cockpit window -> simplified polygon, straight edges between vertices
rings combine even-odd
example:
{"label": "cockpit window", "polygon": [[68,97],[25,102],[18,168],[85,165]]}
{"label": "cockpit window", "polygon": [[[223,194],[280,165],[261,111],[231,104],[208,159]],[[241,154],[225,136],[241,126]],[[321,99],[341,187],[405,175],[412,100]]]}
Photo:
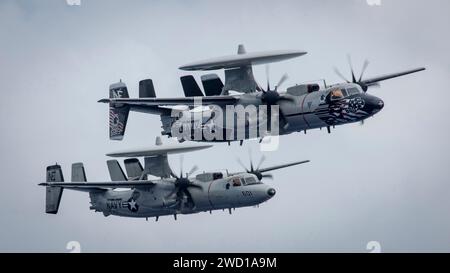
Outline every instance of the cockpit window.
{"label": "cockpit window", "polygon": [[331,100],[336,100],[344,98],[346,96],[346,92],[345,89],[336,89],[331,91]]}
{"label": "cockpit window", "polygon": [[220,173],[213,173],[213,180],[222,179],[223,178],[223,174],[219,172]]}
{"label": "cockpit window", "polygon": [[348,88],[347,90],[349,97],[350,95],[359,94],[359,90],[355,87],[350,87],[352,88]]}
{"label": "cockpit window", "polygon": [[241,186],[241,182],[239,178],[235,177],[237,178],[233,178],[232,183],[233,183],[233,187]]}
{"label": "cockpit window", "polygon": [[257,184],[259,182],[253,177],[246,177],[245,180],[247,185],[253,184]]}
{"label": "cockpit window", "polygon": [[243,179],[245,178],[240,178],[240,180],[242,184],[242,185],[246,185],[247,184],[245,180]]}

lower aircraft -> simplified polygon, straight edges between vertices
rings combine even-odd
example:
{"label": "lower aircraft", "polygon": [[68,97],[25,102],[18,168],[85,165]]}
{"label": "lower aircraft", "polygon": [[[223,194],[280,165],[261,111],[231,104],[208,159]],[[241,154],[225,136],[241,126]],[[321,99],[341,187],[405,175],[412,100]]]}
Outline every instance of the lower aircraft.
{"label": "lower aircraft", "polygon": [[[203,172],[191,178],[192,174],[198,169],[195,165],[187,174],[183,173],[181,161],[181,170],[178,175],[173,172],[167,162],[167,154],[198,150],[210,147],[205,145],[201,146],[189,144],[182,146],[173,147],[164,146],[158,138],[156,148],[144,150],[131,150],[108,154],[113,157],[123,157],[136,156],[132,158],[127,158],[124,162],[127,174],[124,173],[117,160],[108,160],[107,163],[112,182],[87,182],[83,163],[73,163],[72,168],[72,182],[64,182],[61,166],[57,165],[47,166],[47,182],[38,184],[46,187],[46,213],[54,214],[58,212],[61,197],[64,189],[80,191],[89,193],[91,204],[90,209],[98,212],[102,212],[104,216],[114,215],[128,217],[139,217],[143,218],[156,217],[156,221],[160,216],[173,215],[176,221],[178,214],[189,214],[208,211],[229,209],[230,215],[235,208],[259,205],[273,197],[277,191],[272,187],[261,182],[262,178],[273,178],[267,172],[308,162],[308,160],[264,168],[259,167],[265,161],[262,157],[256,169],[251,162],[251,167],[243,172],[231,173],[227,171]],[[136,157],[144,156],[144,168]],[[159,179],[149,180],[146,175],[160,176]]]}

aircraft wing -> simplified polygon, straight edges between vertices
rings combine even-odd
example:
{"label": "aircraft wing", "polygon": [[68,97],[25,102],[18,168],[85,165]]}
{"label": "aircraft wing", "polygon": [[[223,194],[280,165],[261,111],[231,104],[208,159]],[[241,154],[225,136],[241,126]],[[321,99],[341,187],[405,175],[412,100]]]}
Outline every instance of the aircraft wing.
{"label": "aircraft wing", "polygon": [[303,160],[305,161],[301,161],[289,163],[275,166],[265,168],[261,168],[257,170],[261,173],[278,169],[284,168],[301,164],[310,162],[310,160]]}
{"label": "aircraft wing", "polygon": [[[255,171],[253,168],[253,164],[251,170],[246,169],[244,165],[241,162],[240,164],[244,167],[247,172],[248,173],[252,173],[256,175],[260,180],[262,176],[263,177],[272,177],[272,175],[270,174],[262,174],[262,173],[270,171],[284,168],[297,165],[307,163],[311,161],[309,160],[302,160],[304,161],[299,161],[290,163],[273,166],[265,168],[257,168]],[[237,173],[230,173],[230,175],[233,175],[238,174],[243,172],[239,172]],[[262,160],[261,162],[264,161],[264,156]]]}
{"label": "aircraft wing", "polygon": [[147,187],[154,186],[156,183],[149,181],[121,181],[117,182],[48,182],[38,184],[41,186],[57,187],[78,190],[91,190],[89,189],[97,190],[101,190],[119,188],[128,188],[143,187]]}
{"label": "aircraft wing", "polygon": [[373,78],[361,81],[361,83],[367,86],[373,85],[378,83],[378,82],[406,75],[414,73],[425,70],[425,68],[421,67],[423,68],[419,68],[405,71],[397,73],[390,74]]}
{"label": "aircraft wing", "polygon": [[232,96],[210,96],[208,97],[196,97],[174,98],[112,98],[102,99],[97,102],[108,103],[141,107],[169,106],[185,105],[188,106],[200,106],[197,104],[208,105],[220,105],[218,106],[233,104],[239,99]]}

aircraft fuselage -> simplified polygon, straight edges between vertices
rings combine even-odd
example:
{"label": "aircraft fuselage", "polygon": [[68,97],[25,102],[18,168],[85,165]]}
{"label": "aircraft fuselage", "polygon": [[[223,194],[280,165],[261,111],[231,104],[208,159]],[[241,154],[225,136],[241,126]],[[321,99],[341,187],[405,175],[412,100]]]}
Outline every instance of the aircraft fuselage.
{"label": "aircraft fuselage", "polygon": [[120,191],[116,190],[109,190],[102,192],[90,192],[91,204],[91,209],[102,213],[106,216],[112,215],[128,217],[151,217],[169,215],[199,213],[197,212],[227,209],[251,206],[257,205],[268,200],[275,195],[275,190],[271,187],[263,183],[247,184],[244,179],[254,175],[248,174],[243,175],[237,175],[205,182],[195,180],[195,184],[202,186],[199,188],[189,188],[188,190],[193,200],[183,199],[180,204],[175,195],[171,195],[174,189],[174,183],[167,180],[162,180],[154,181],[155,185],[151,187],[146,187]]}
{"label": "aircraft fuselage", "polygon": [[[240,119],[235,116],[231,123],[228,117],[227,111],[231,111],[225,107],[221,107],[222,114],[217,117],[196,119],[194,113],[191,118],[184,122],[190,124],[190,132],[183,132],[184,137],[188,136],[188,140],[217,142],[243,140],[258,137],[262,137],[266,134],[260,130],[255,130],[257,134],[250,134],[251,130],[255,128],[262,123],[266,123],[269,130],[273,135],[274,130],[270,129],[271,119],[266,116],[277,118],[277,134],[282,135],[319,128],[341,125],[361,121],[379,112],[383,108],[384,103],[381,99],[363,92],[359,86],[355,84],[340,84],[314,92],[298,95],[289,95],[290,100],[282,100],[274,107],[278,107],[279,111],[284,115],[284,120],[275,115],[257,115],[253,121],[243,115],[240,118],[247,119],[240,123],[236,120]],[[254,107],[259,112],[259,106],[272,107],[269,105],[265,105],[261,99],[262,92],[256,92],[254,93],[249,93],[239,96],[239,100],[235,103],[233,111],[239,107]],[[213,139],[204,137],[198,138],[199,134],[194,132],[194,129],[204,128],[206,126],[213,127],[215,131],[222,130],[221,137],[217,137]],[[165,127],[163,133],[173,137],[181,137],[173,135],[173,127]],[[237,134],[238,124],[245,127],[245,134]]]}

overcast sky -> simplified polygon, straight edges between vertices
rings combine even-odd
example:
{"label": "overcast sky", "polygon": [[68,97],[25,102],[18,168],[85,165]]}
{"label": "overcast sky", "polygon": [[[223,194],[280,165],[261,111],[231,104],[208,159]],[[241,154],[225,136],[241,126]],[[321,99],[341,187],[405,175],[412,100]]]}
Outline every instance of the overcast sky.
{"label": "overcast sky", "polygon": [[[369,6],[364,0],[330,1],[109,1],[81,0],[81,6],[68,6],[64,0],[33,1],[5,0],[0,2],[0,81],[2,86],[0,111],[1,137],[0,169],[2,174],[0,200],[0,251],[41,251],[66,252],[66,242],[79,241],[83,251],[210,252],[260,252],[352,251],[365,252],[368,241],[378,241],[385,252],[410,251],[450,251],[450,189],[449,146],[450,132],[448,98],[450,64],[449,1],[381,0],[381,6]],[[345,54],[351,54],[358,74],[365,57],[372,61],[366,73],[367,77],[423,66],[427,67],[427,71],[383,82],[381,88],[368,91],[384,100],[385,108],[362,126],[357,124],[338,126],[329,136],[325,130],[282,136],[279,151],[267,153],[266,166],[283,162],[310,159],[311,163],[274,172],[275,180],[266,182],[276,187],[277,193],[273,199],[257,208],[236,209],[233,215],[220,211],[178,217],[162,217],[158,222],[102,215],[89,210],[89,199],[86,193],[65,190],[58,215],[45,215],[45,189],[36,185],[45,180],[45,167],[56,162],[62,165],[66,179],[70,179],[70,163],[84,161],[89,181],[109,180],[104,154],[114,150],[152,144],[159,133],[161,124],[158,116],[131,113],[124,142],[111,142],[108,138],[108,108],[97,100],[108,96],[108,85],[121,79],[127,83],[131,96],[137,96],[138,81],[149,77],[154,80],[157,95],[161,97],[183,96],[179,77],[186,74],[176,68],[191,61],[236,53],[238,43],[244,43],[248,51],[279,49],[299,49],[308,51],[307,56],[271,65],[271,78],[275,81],[285,72],[291,75],[285,87],[306,81],[324,78],[331,83],[340,81],[331,68],[337,65],[345,75],[349,75]],[[224,169],[241,170],[235,158],[248,162],[247,149],[251,147],[257,160],[261,155],[256,142],[250,140],[243,147],[218,144],[211,149],[185,155],[187,169],[194,163],[204,170]],[[264,67],[255,67],[255,74],[259,82],[265,82]],[[178,157],[169,157],[173,167],[178,170]],[[202,73],[194,72],[198,80]]]}

